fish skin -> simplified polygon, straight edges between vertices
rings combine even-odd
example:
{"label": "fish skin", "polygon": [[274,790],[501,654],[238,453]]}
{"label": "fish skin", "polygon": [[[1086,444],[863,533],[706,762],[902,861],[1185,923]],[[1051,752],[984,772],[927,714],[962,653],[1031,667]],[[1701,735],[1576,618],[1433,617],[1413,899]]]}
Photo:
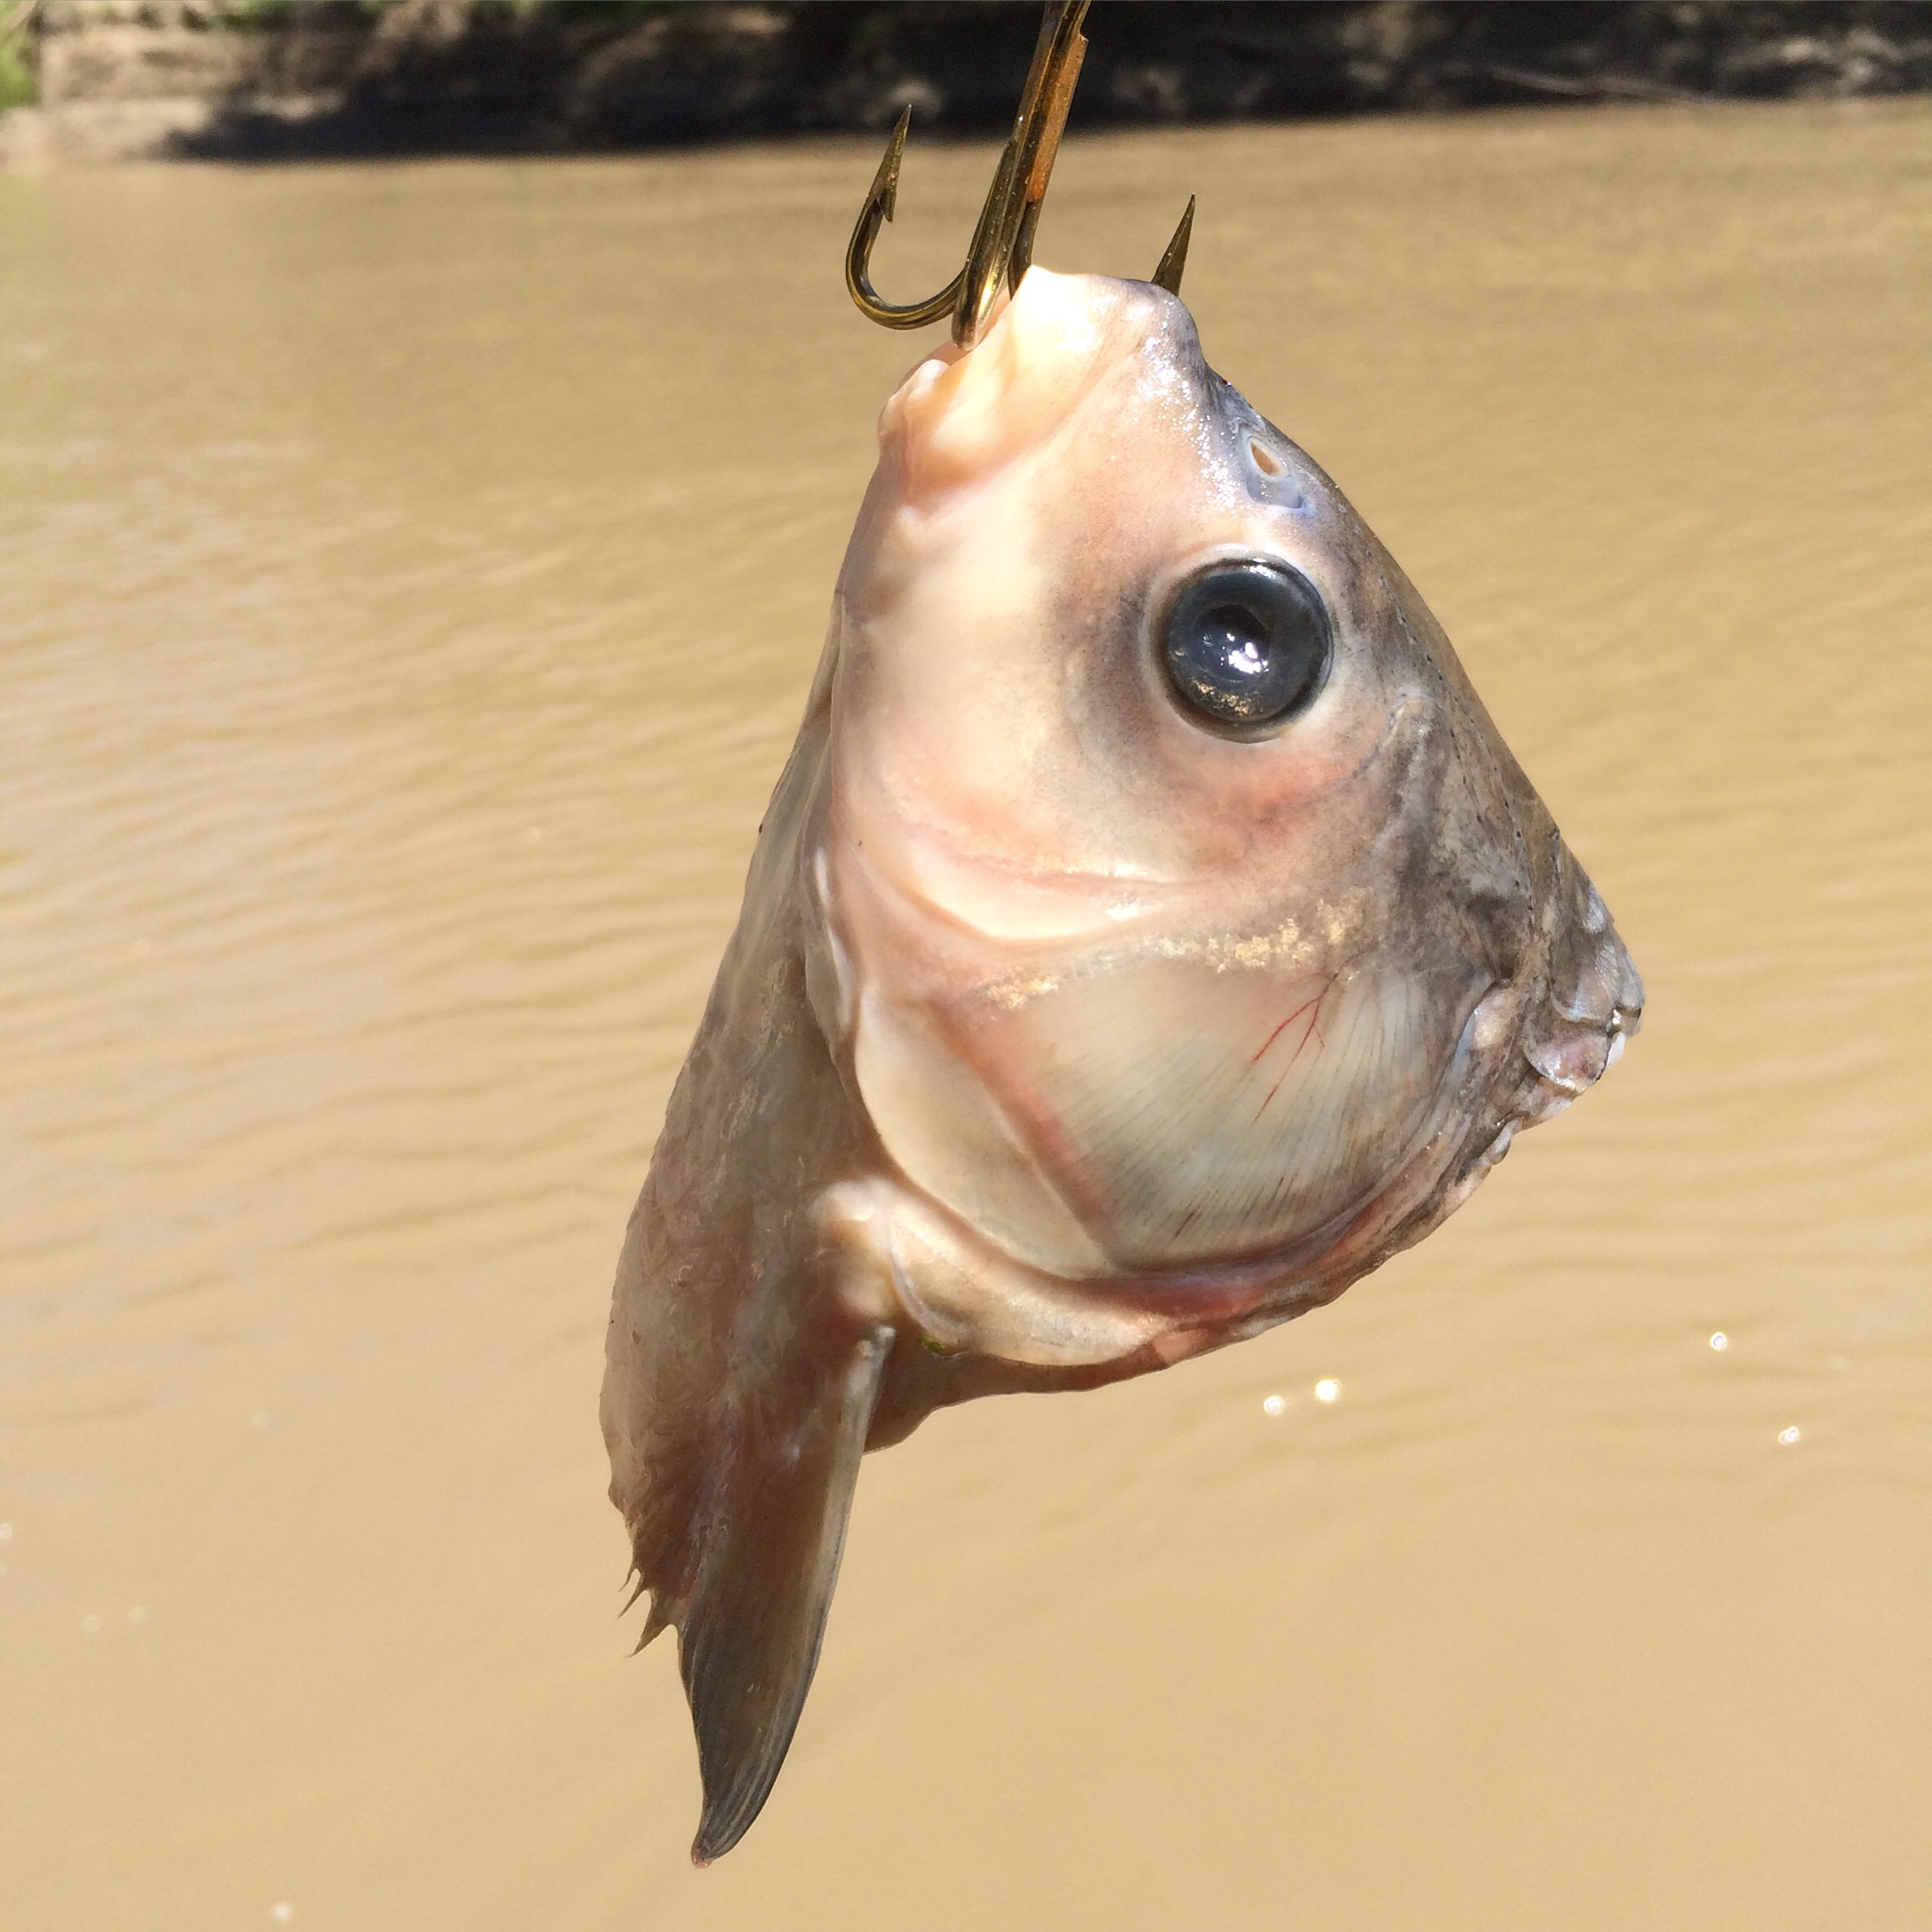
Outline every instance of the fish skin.
{"label": "fish skin", "polygon": [[[1322,471],[1207,367],[1185,307],[1151,285],[1032,270],[977,348],[927,357],[892,396],[801,730],[759,835],[741,914],[668,1111],[620,1260],[608,1340],[602,1423],[651,1636],[676,1626],[706,1795],[694,1859],[708,1864],[743,1836],[776,1779],[815,1667],[861,1452],[899,1440],[935,1408],[989,1393],[1092,1387],[1155,1369],[1306,1312],[1426,1233],[1466,1198],[1523,1127],[1551,1117],[1601,1076],[1641,1019],[1642,986],[1606,913],[1414,589]],[[1287,559],[1321,589],[1334,629],[1333,668],[1313,704],[1275,738],[1238,743],[1203,729],[1165,690],[1149,638],[1152,613],[1176,576],[1218,554]]]}

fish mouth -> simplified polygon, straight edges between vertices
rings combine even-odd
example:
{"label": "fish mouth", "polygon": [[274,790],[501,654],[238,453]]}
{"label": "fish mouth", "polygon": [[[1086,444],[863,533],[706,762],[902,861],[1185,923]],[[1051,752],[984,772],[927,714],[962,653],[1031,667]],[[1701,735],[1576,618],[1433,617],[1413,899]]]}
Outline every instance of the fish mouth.
{"label": "fish mouth", "polygon": [[1535,1082],[1524,1098],[1521,1124],[1536,1124],[1554,1117],[1614,1065],[1641,1024],[1645,996],[1641,979],[1593,883],[1558,840],[1555,848],[1558,919],[1553,938],[1545,1001],[1525,1027],[1522,1050]]}

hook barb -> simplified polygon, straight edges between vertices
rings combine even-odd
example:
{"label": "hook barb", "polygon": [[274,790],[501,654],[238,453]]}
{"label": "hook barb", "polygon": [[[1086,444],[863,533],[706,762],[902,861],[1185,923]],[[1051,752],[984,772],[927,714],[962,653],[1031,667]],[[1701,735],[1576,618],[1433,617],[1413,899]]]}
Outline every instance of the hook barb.
{"label": "hook barb", "polygon": [[912,114],[909,104],[902,111],[864,203],[847,252],[845,274],[848,293],[862,313],[881,326],[903,330],[923,326],[943,318],[954,309],[963,280],[963,271],[936,295],[917,304],[894,304],[880,297],[869,279],[870,258],[882,226],[894,219],[900,171]]}
{"label": "hook barb", "polygon": [[869,204],[876,203],[883,221],[890,223],[895,217],[898,179],[913,113],[909,103],[902,109],[875,177],[868,197]]}
{"label": "hook barb", "polygon": [[1191,195],[1187,207],[1150,279],[1152,283],[1178,298],[1189,250],[1197,199]]}

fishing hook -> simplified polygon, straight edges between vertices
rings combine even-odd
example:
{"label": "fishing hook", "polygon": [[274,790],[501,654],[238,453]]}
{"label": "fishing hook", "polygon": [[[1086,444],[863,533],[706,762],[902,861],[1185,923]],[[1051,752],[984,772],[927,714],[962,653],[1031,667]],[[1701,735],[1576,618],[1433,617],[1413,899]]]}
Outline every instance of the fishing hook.
{"label": "fishing hook", "polygon": [[[1080,30],[1090,0],[1049,0],[1014,123],[975,230],[966,263],[944,289],[920,302],[896,305],[878,296],[870,278],[870,257],[883,224],[894,218],[899,175],[912,113],[909,106],[899,118],[853,230],[845,259],[846,287],[861,312],[881,326],[902,330],[922,327],[951,315],[953,339],[963,348],[974,346],[986,326],[1001,286],[1016,290],[1029,265],[1039,217],[1087,43]],[[1193,198],[1152,278],[1158,286],[1177,295],[1193,223]]]}

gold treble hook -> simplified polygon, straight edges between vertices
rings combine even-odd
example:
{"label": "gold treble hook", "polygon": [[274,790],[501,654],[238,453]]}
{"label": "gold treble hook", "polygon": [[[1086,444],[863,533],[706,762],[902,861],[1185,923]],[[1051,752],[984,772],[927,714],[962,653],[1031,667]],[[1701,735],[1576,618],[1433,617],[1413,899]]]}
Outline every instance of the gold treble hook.
{"label": "gold treble hook", "polygon": [[[1015,120],[975,228],[965,265],[945,287],[921,302],[896,305],[879,296],[870,281],[870,260],[883,223],[894,219],[899,175],[912,110],[902,112],[855,226],[846,256],[847,288],[862,313],[883,326],[901,330],[922,327],[951,314],[953,340],[962,348],[973,347],[984,329],[1002,285],[1016,291],[1029,265],[1039,217],[1087,43],[1080,30],[1090,0],[1049,0]],[[1157,284],[1177,295],[1194,210],[1192,199],[1153,278]]]}

